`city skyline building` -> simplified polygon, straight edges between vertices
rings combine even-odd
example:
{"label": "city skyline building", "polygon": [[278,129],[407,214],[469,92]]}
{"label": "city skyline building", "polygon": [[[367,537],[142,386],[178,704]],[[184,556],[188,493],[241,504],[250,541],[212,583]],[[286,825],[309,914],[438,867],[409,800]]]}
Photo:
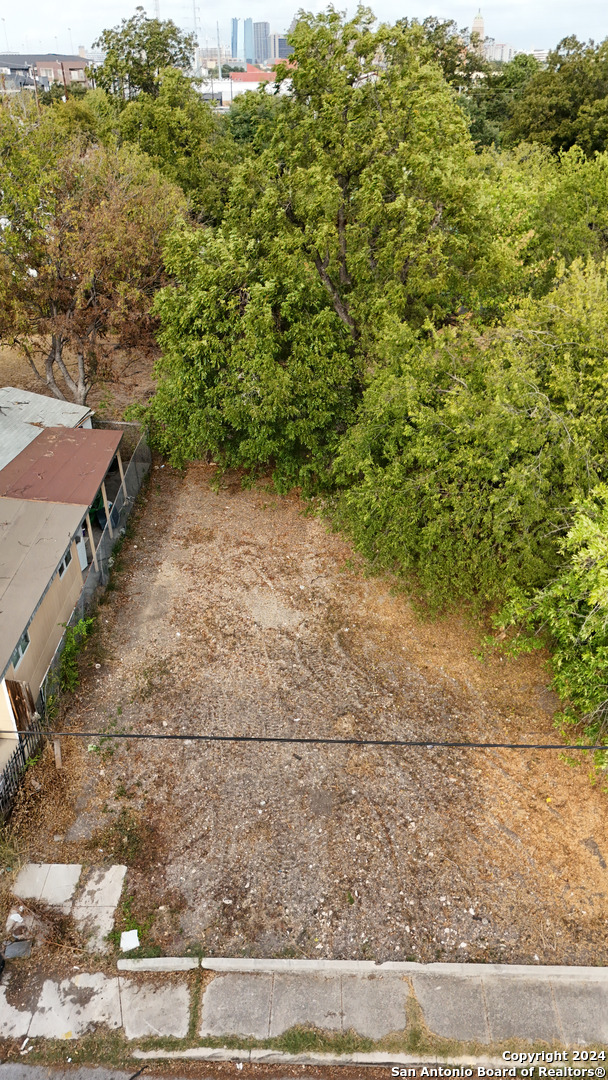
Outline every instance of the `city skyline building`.
{"label": "city skyline building", "polygon": [[244,58],[247,63],[254,63],[254,45],[253,22],[252,18],[248,18],[244,20],[243,28],[244,34]]}
{"label": "city skyline building", "polygon": [[238,30],[239,18],[232,18],[231,23],[231,55],[235,57],[239,56],[238,43]]}
{"label": "city skyline building", "polygon": [[490,37],[486,39],[484,19],[479,8],[478,12],[473,21],[472,32],[479,34],[483,48],[483,54],[486,60],[499,63],[508,63],[521,53],[533,56],[541,65],[547,62],[548,50],[536,48],[522,50],[509,43],[499,42]]}
{"label": "city skyline building", "polygon": [[269,54],[268,59],[273,62],[288,58],[291,54],[292,48],[289,44],[286,35],[278,33],[271,33],[268,38],[269,46]]}
{"label": "city skyline building", "polygon": [[475,51],[478,53],[484,53],[485,33],[485,26],[483,17],[479,8],[477,15],[474,17],[472,25],[472,34],[477,36],[477,42],[475,46]]}
{"label": "city skyline building", "polygon": [[266,63],[269,58],[269,40],[270,26],[269,22],[257,22],[253,24],[254,52],[254,63]]}
{"label": "city skyline building", "polygon": [[517,53],[515,47],[507,43],[501,43],[490,40],[486,43],[484,51],[485,58],[489,61],[506,63],[512,61]]}

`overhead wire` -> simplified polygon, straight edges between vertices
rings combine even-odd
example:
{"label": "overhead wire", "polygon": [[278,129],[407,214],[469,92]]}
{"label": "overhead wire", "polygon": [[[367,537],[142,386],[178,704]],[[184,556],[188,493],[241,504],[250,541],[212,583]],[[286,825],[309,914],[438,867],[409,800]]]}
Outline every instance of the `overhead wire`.
{"label": "overhead wire", "polygon": [[[487,749],[581,751],[608,751],[608,744],[586,744],[485,742],[421,739],[379,739],[350,737],[334,738],[311,736],[222,735],[218,734],[183,733],[138,733],[67,731],[56,731],[45,729],[28,729],[18,733],[25,735],[42,735],[49,738],[69,737],[95,739],[201,742],[212,743],[294,744],[314,745],[400,747],[426,749]],[[0,731],[0,736],[15,735],[14,731]]]}

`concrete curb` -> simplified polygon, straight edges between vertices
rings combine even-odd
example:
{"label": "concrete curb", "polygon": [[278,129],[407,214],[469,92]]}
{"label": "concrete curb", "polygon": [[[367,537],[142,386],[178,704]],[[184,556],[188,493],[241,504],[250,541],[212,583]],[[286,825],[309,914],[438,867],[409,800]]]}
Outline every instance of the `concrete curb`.
{"label": "concrete curb", "polygon": [[564,966],[438,963],[421,964],[413,962],[388,961],[380,964],[370,961],[287,959],[274,959],[207,957],[201,959],[188,957],[162,957],[147,959],[117,960],[118,970],[161,972],[194,970],[198,968],[219,973],[262,973],[295,974],[299,973],[339,975],[344,974],[367,976],[371,974],[411,977],[417,975],[452,976],[477,979],[490,976],[507,979],[557,980],[564,979],[578,983],[608,983],[608,967],[572,967]]}
{"label": "concrete curb", "polygon": [[232,1061],[255,1064],[312,1065],[338,1065],[395,1066],[443,1066],[503,1069],[508,1065],[502,1058],[459,1056],[441,1058],[437,1056],[400,1054],[383,1051],[366,1053],[336,1054],[316,1052],[294,1054],[268,1049],[235,1049],[199,1047],[180,1051],[166,1050],[134,1051],[132,1056],[138,1060],[171,1060]]}
{"label": "concrete curb", "polygon": [[132,959],[118,959],[117,964],[118,971],[145,972],[179,972],[199,969],[199,959],[195,957],[158,957],[156,958]]}

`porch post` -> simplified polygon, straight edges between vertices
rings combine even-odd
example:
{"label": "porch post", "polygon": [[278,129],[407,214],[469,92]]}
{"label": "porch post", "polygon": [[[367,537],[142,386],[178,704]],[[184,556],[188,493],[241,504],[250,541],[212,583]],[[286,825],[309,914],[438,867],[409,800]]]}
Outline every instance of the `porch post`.
{"label": "porch post", "polygon": [[113,538],[113,530],[110,515],[110,511],[107,496],[105,484],[105,480],[101,483],[101,488],[104,505],[106,516],[106,520],[108,525],[110,537]]}

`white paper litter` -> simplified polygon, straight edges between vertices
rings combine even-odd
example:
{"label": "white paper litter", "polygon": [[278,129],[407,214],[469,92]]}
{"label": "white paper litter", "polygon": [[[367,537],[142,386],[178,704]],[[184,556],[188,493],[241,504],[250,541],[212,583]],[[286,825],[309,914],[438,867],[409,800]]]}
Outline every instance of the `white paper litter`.
{"label": "white paper litter", "polygon": [[132,930],[121,932],[120,947],[122,951],[129,951],[139,946],[138,929],[134,929]]}

